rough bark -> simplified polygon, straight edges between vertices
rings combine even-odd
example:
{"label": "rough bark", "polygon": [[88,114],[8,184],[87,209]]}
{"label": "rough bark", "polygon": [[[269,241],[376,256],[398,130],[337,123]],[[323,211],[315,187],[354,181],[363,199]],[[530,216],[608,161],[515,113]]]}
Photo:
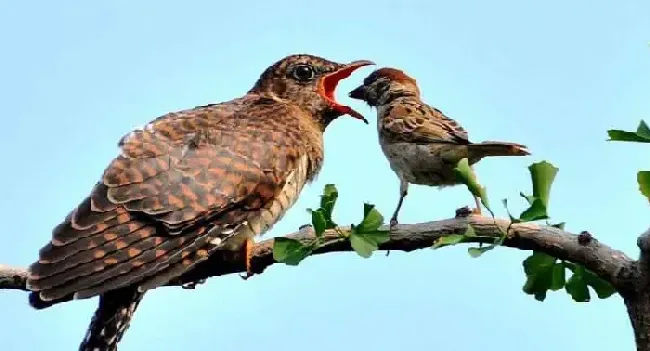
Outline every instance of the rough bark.
{"label": "rough bark", "polygon": [[650,274],[650,229],[638,237],[637,244],[640,251],[639,259],[635,262],[634,271],[631,272],[631,277],[634,284],[628,289],[620,291],[625,303],[631,323],[633,327],[637,347],[637,351],[650,351],[650,284],[649,280]]}
{"label": "rough bark", "polygon": [[24,268],[13,267],[2,264],[0,264],[0,289],[18,289],[27,291],[26,283],[27,273]]}
{"label": "rough bark", "polygon": [[650,295],[647,291],[643,293],[637,294],[630,296],[624,296],[624,300],[634,332],[637,349],[637,351],[650,351]]}
{"label": "rough bark", "polygon": [[[635,334],[638,351],[650,351],[650,294],[648,280],[650,273],[650,229],[639,238],[638,243],[641,253],[639,260],[633,260],[620,251],[614,249],[600,242],[588,233],[574,234],[552,227],[529,223],[511,224],[504,246],[525,250],[537,250],[584,266],[612,284],[624,299]],[[450,234],[462,234],[470,223],[473,226],[478,236],[491,237],[500,236],[502,231],[508,229],[509,221],[478,216],[469,216],[416,224],[407,224],[399,225],[391,232],[389,241],[380,246],[380,250],[394,250],[409,251],[428,248],[438,239]],[[167,284],[191,287],[207,278],[246,271],[241,257],[217,254],[201,264],[190,272]],[[274,239],[268,239],[257,244],[254,250],[252,261],[252,271],[259,274],[275,263],[272,251]],[[0,265],[0,288],[27,290],[25,282],[28,273],[24,269]],[[349,242],[342,240],[335,231],[326,231],[324,245],[314,252],[315,255],[331,252],[352,251]],[[313,230],[302,230],[286,236],[300,240],[313,240]],[[486,240],[478,238],[475,241]],[[343,231],[350,229],[343,227]]]}
{"label": "rough bark", "polygon": [[[505,246],[526,250],[537,250],[584,266],[610,282],[616,287],[622,289],[629,288],[633,283],[634,278],[630,273],[635,270],[636,262],[621,252],[599,242],[595,237],[586,242],[579,242],[579,236],[556,228],[529,223],[513,224],[510,229],[509,238],[504,242]],[[430,247],[438,238],[451,234],[464,232],[469,223],[473,226],[479,236],[495,237],[500,235],[500,229],[505,230],[509,224],[508,220],[476,216],[457,218],[415,224],[404,224],[396,226],[390,234],[390,241],[380,246],[380,250],[392,250],[411,251]],[[171,282],[167,285],[182,285],[212,277],[246,271],[241,257],[217,254],[198,266],[194,270]],[[275,263],[272,253],[273,239],[269,239],[256,244],[252,261],[252,270],[256,273],[261,273],[268,267]],[[26,271],[16,268],[5,270],[0,265],[0,281],[5,281],[3,288],[26,290],[25,283]],[[313,254],[320,254],[336,251],[352,251],[349,243],[340,239],[335,231],[326,231],[325,236],[325,244]],[[300,240],[313,240],[313,233],[308,232],[290,234],[286,236]],[[343,231],[350,229],[342,226]]]}

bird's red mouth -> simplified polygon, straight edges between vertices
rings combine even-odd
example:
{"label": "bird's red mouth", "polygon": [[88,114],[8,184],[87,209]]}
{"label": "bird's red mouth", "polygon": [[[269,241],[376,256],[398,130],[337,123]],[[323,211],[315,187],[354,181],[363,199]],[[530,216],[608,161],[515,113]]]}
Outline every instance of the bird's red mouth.
{"label": "bird's red mouth", "polygon": [[362,115],[350,107],[348,106],[339,104],[334,97],[336,87],[340,81],[348,77],[357,69],[364,66],[373,65],[375,64],[373,62],[365,60],[359,60],[346,65],[334,72],[326,75],[321,79],[318,90],[319,94],[330,103],[333,109],[342,114],[347,114],[355,118],[362,120],[367,124],[369,123]]}

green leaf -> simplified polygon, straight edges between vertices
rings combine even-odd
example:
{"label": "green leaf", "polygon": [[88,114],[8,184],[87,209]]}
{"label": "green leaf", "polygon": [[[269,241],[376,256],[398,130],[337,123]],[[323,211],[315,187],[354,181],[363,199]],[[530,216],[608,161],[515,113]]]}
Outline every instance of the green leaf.
{"label": "green leaf", "polygon": [[549,218],[546,211],[546,208],[542,201],[538,198],[534,198],[530,207],[521,213],[519,219],[523,222],[532,221]]}
{"label": "green leaf", "polygon": [[492,211],[489,205],[486,192],[486,188],[480,185],[478,182],[475,174],[470,166],[467,158],[462,158],[458,163],[454,171],[458,180],[462,183],[466,185],[469,191],[475,196],[480,198],[482,204],[488,211],[492,213]]}
{"label": "green leaf", "polygon": [[639,136],[636,132],[629,132],[621,130],[608,130],[608,134],[610,138],[608,141],[614,141],[633,142],[646,143],[650,143],[650,139]]}
{"label": "green leaf", "polygon": [[517,223],[521,222],[519,219],[514,217],[509,210],[508,206],[508,202],[506,198],[502,199],[502,203],[512,223]]}
{"label": "green leaf", "polygon": [[331,229],[336,227],[336,223],[332,220],[332,213],[338,197],[338,192],[334,184],[326,184],[324,188],[323,193],[321,196],[320,208],[322,211],[326,224],[325,229]]}
{"label": "green leaf", "polygon": [[379,231],[360,233],[357,232],[358,227],[353,227],[349,239],[352,247],[361,257],[368,258],[372,255],[373,252],[377,250],[379,245],[388,241],[389,239],[389,231]]}
{"label": "green leaf", "polygon": [[317,237],[321,237],[326,229],[327,223],[322,209],[320,209],[311,212],[312,216],[312,225],[315,231]]}
{"label": "green leaf", "polygon": [[305,245],[300,241],[291,238],[281,237],[274,238],[273,253],[273,257],[275,261],[289,265],[297,265],[305,258],[310,255],[314,248],[310,245]]}
{"label": "green leaf", "polygon": [[[472,247],[468,248],[468,254],[473,258],[477,258],[486,252],[489,251],[502,244],[505,239],[505,235],[498,238],[482,236],[482,238],[491,239],[495,241],[487,246]],[[468,238],[477,237],[475,230],[472,226],[468,224],[465,233],[462,235],[464,239]]]}
{"label": "green leaf", "polygon": [[526,195],[522,192],[520,192],[520,196],[527,200],[527,203],[528,201],[529,205],[532,205],[535,198],[534,196],[530,195]]}
{"label": "green leaf", "polygon": [[586,302],[590,301],[590,295],[586,280],[585,279],[585,268],[579,265],[576,265],[572,276],[567,282],[565,286],[565,290],[571,295],[574,301],[579,302]]}
{"label": "green leaf", "polygon": [[616,289],[608,282],[599,277],[587,269],[584,278],[587,284],[596,292],[597,296],[601,299],[605,299],[616,293]]}
{"label": "green leaf", "polygon": [[531,165],[528,167],[530,172],[533,185],[533,195],[525,195],[524,193],[520,193],[521,196],[526,199],[530,206],[520,214],[519,220],[522,222],[532,221],[549,218],[547,211],[551,186],[559,169],[555,167],[550,163],[546,161],[542,161]]}
{"label": "green leaf", "polygon": [[564,230],[566,222],[559,222],[561,223],[552,224],[549,226],[557,228],[561,230]]}
{"label": "green leaf", "polygon": [[383,217],[376,209],[374,205],[366,203],[364,203],[364,218],[357,228],[357,232],[360,233],[372,232],[376,231],[383,223]]}
{"label": "green leaf", "polygon": [[507,233],[506,233],[502,231],[502,232],[501,236],[497,237],[499,238],[495,240],[494,245],[494,246],[498,246],[503,245],[503,244],[507,238]]}
{"label": "green leaf", "polygon": [[434,249],[436,249],[440,247],[447,246],[455,245],[462,242],[465,238],[465,235],[459,234],[450,234],[452,235],[445,236],[438,239],[437,239],[432,247]]}
{"label": "green leaf", "polygon": [[638,136],[648,139],[650,139],[650,129],[646,123],[644,122],[646,121],[641,120],[636,132]]}
{"label": "green leaf", "polygon": [[641,193],[650,200],[650,171],[639,171],[637,175],[637,179]]}
{"label": "green leaf", "polygon": [[564,262],[565,267],[570,269],[573,273],[573,275],[578,275],[577,280],[582,280],[586,285],[591,287],[596,293],[599,299],[605,299],[616,293],[616,289],[608,282],[589,270],[580,265],[575,264],[570,262]]}
{"label": "green leaf", "polygon": [[472,226],[468,224],[468,225],[464,234],[462,234],[466,237],[475,237],[477,236],[475,231],[473,227]]}
{"label": "green leaf", "polygon": [[327,202],[328,200],[335,199],[338,197],[338,192],[336,186],[333,184],[325,184],[321,200],[321,207],[325,208],[324,207],[324,202]]}
{"label": "green leaf", "polygon": [[538,251],[534,251],[532,255],[527,258],[523,261],[524,272],[528,275],[536,274],[544,270],[550,269],[556,262],[557,258]]}
{"label": "green leaf", "polygon": [[566,282],[566,268],[562,262],[553,265],[551,282],[549,288],[551,290],[556,291],[564,287]]}
{"label": "green leaf", "polygon": [[524,271],[527,277],[523,290],[526,294],[533,295],[536,300],[540,301],[544,301],[548,290],[556,290],[560,288],[564,285],[564,267],[561,265],[562,271],[556,265],[557,258],[551,256],[544,253],[535,251],[534,253],[523,261]]}
{"label": "green leaf", "polygon": [[546,209],[548,209],[549,198],[551,186],[559,169],[555,167],[550,163],[546,161],[535,163],[528,167],[531,175],[533,186],[533,197],[540,200]]}
{"label": "green leaf", "polygon": [[367,258],[371,256],[373,251],[377,250],[379,245],[388,241],[389,239],[389,231],[382,231],[377,229],[383,224],[383,217],[372,204],[364,203],[364,219],[356,226],[352,226],[349,238],[352,248],[362,257]]}
{"label": "green leaf", "polygon": [[492,250],[497,245],[488,245],[490,246],[478,247],[472,247],[468,248],[468,254],[473,258],[477,258],[479,257],[486,252]]}
{"label": "green leaf", "polygon": [[608,134],[610,138],[609,141],[637,142],[646,143],[650,143],[650,129],[645,121],[641,120],[636,132],[631,132],[620,130],[608,130]]}

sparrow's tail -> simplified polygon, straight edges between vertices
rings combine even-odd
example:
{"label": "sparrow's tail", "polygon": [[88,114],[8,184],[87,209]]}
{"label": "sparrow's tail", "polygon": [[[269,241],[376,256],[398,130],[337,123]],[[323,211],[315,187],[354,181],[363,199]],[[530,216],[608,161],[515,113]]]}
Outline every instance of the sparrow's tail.
{"label": "sparrow's tail", "polygon": [[474,159],[477,161],[484,157],[493,156],[525,156],[530,155],[530,153],[525,145],[513,143],[493,141],[487,141],[481,143],[471,144],[468,146],[469,150],[470,159]]}
{"label": "sparrow's tail", "polygon": [[99,305],[92,319],[86,335],[79,348],[79,351],[89,351],[93,350],[110,351],[116,351],[119,342],[128,328],[133,315],[141,300],[144,294],[137,291],[137,287],[128,287],[110,291],[100,295]]}

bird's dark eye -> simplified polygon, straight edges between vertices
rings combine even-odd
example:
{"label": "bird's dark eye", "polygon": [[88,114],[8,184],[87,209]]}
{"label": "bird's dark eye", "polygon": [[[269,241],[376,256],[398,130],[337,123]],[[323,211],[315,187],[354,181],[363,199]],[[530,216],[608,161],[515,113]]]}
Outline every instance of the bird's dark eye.
{"label": "bird's dark eye", "polygon": [[315,74],[314,70],[311,66],[307,65],[299,65],[294,68],[294,69],[292,73],[293,77],[299,81],[303,81],[304,82],[309,81],[313,79]]}
{"label": "bird's dark eye", "polygon": [[390,83],[386,80],[377,80],[376,83],[376,90],[381,94],[382,94],[390,88]]}

